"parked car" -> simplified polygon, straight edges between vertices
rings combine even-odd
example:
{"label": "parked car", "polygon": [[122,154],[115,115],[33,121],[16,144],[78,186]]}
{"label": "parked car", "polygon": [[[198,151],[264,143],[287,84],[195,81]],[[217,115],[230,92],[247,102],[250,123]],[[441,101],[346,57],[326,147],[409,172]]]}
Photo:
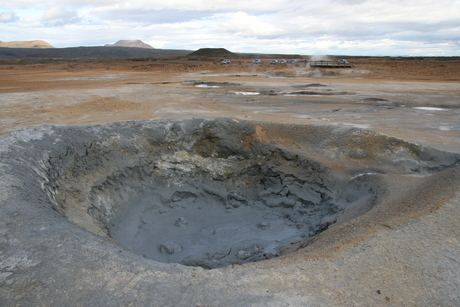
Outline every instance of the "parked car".
{"label": "parked car", "polygon": [[348,64],[349,62],[345,59],[339,59],[338,62],[340,64]]}
{"label": "parked car", "polygon": [[281,59],[279,63],[282,64],[286,64],[287,62],[287,61],[283,59],[282,61]]}
{"label": "parked car", "polygon": [[253,61],[253,64],[261,64],[262,63],[260,59],[257,59]]}
{"label": "parked car", "polygon": [[230,64],[230,60],[226,59],[227,60],[224,60],[220,63],[223,64]]}
{"label": "parked car", "polygon": [[278,64],[279,63],[278,60],[272,60],[271,59],[270,64]]}
{"label": "parked car", "polygon": [[299,62],[298,61],[294,59],[293,59],[289,60],[290,65],[291,64]]}

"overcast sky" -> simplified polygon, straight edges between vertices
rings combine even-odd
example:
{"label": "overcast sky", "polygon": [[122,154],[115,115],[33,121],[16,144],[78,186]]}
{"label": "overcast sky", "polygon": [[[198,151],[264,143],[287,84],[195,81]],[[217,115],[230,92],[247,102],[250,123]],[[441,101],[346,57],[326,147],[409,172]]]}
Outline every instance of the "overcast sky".
{"label": "overcast sky", "polygon": [[196,50],[205,47],[222,47],[235,52],[320,54],[343,55],[391,55],[460,56],[460,0],[256,0],[126,0],[0,0],[0,41],[34,40],[42,39],[57,47],[94,46],[112,43],[122,39],[140,39],[156,48]]}

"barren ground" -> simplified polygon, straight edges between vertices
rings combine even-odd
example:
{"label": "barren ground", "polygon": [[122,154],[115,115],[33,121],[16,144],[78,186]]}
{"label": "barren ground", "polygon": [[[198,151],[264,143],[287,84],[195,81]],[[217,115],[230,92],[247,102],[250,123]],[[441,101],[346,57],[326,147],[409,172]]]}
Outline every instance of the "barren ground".
{"label": "barren ground", "polygon": [[[6,134],[23,128],[47,125],[87,125],[129,120],[226,117],[283,123],[356,126],[446,151],[460,153],[460,59],[352,58],[354,67],[335,69],[311,69],[304,63],[281,65],[253,65],[251,61],[235,60],[229,65],[221,65],[218,60],[142,61],[127,60],[0,66],[0,134]],[[394,189],[396,197],[389,193],[389,203],[397,204],[398,211],[390,222],[359,225],[360,219],[340,231],[344,233],[361,230],[348,242],[329,240],[332,247],[323,253],[321,247],[310,251],[308,246],[284,258],[210,271],[184,269],[172,266],[157,271],[146,261],[125,271],[116,256],[102,255],[108,267],[90,266],[81,269],[81,275],[86,269],[97,290],[81,294],[96,303],[100,290],[112,293],[118,304],[127,306],[151,302],[143,279],[151,281],[163,280],[177,291],[168,298],[171,289],[158,286],[158,303],[186,306],[227,306],[234,305],[273,306],[375,306],[379,305],[410,306],[459,306],[460,238],[460,198],[457,166],[422,185],[424,179],[416,176],[403,179],[414,186],[409,196],[404,194],[405,187],[389,182],[389,190]],[[1,268],[7,268],[0,277],[0,284],[16,289],[13,278],[17,270],[38,270],[41,266],[23,256],[13,265],[8,264],[13,257],[3,259],[0,251]],[[3,288],[12,306],[14,301],[25,305],[42,292],[48,293],[47,281],[32,281],[15,293]],[[82,281],[64,294],[69,297],[89,285]],[[96,256],[96,238],[84,247]],[[73,265],[63,250],[62,266]],[[388,213],[383,206],[377,214],[383,218]],[[404,206],[406,200],[411,204],[420,204],[420,208]],[[100,305],[109,304],[101,294]],[[7,242],[7,233],[1,239]]]}
{"label": "barren ground", "polygon": [[228,116],[240,118],[275,122],[354,125],[419,143],[456,151],[459,144],[459,124],[460,60],[455,58],[445,59],[428,59],[361,58],[353,60],[354,68],[328,69],[311,69],[304,63],[281,65],[269,65],[267,59],[263,65],[253,65],[251,61],[235,60],[229,65],[220,65],[217,60],[174,61],[103,61],[25,65],[0,65],[0,134],[8,133],[21,128],[51,124],[72,124],[81,125],[130,120],[172,118],[199,118]]}

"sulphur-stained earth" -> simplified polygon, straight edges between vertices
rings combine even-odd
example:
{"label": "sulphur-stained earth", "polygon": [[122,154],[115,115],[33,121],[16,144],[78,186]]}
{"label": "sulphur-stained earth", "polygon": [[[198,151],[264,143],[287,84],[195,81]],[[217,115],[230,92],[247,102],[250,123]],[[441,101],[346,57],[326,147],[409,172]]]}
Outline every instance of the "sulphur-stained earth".
{"label": "sulphur-stained earth", "polygon": [[311,68],[305,63],[270,65],[266,59],[259,65],[247,60],[234,60],[228,65],[220,65],[218,61],[132,61],[126,60],[73,63],[0,66],[0,98],[1,110],[0,133],[5,134],[21,128],[53,124],[83,125],[128,120],[145,120],[171,118],[203,118],[227,116],[246,119],[286,123],[356,126],[412,141],[455,151],[459,140],[459,122],[460,60],[456,58],[415,59],[393,58],[360,58],[353,60],[353,68],[326,69]]}
{"label": "sulphur-stained earth", "polygon": [[0,306],[456,306],[460,306],[460,58],[378,58],[356,57],[349,68],[311,68],[305,60],[290,64],[253,64],[251,60],[235,59],[223,66],[218,59],[123,60],[58,62],[43,64],[0,64]]}

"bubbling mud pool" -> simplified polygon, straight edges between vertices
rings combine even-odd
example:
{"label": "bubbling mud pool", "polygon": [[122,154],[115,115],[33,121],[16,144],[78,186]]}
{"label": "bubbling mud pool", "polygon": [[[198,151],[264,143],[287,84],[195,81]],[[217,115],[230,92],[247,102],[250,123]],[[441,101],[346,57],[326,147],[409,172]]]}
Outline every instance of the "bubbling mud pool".
{"label": "bubbling mud pool", "polygon": [[399,140],[357,128],[330,126],[306,126],[248,122],[225,118],[211,119],[149,121],[116,123],[100,126],[75,127],[71,126],[37,128],[22,133],[29,152],[24,155],[24,146],[15,146],[28,161],[19,163],[15,169],[30,173],[31,168],[39,177],[38,189],[44,193],[54,209],[78,226],[105,238],[129,251],[154,260],[210,269],[268,259],[293,251],[290,247],[306,240],[333,226],[366,213],[380,201],[385,191],[382,176],[393,174],[421,175],[436,171],[457,161],[454,157]]}

